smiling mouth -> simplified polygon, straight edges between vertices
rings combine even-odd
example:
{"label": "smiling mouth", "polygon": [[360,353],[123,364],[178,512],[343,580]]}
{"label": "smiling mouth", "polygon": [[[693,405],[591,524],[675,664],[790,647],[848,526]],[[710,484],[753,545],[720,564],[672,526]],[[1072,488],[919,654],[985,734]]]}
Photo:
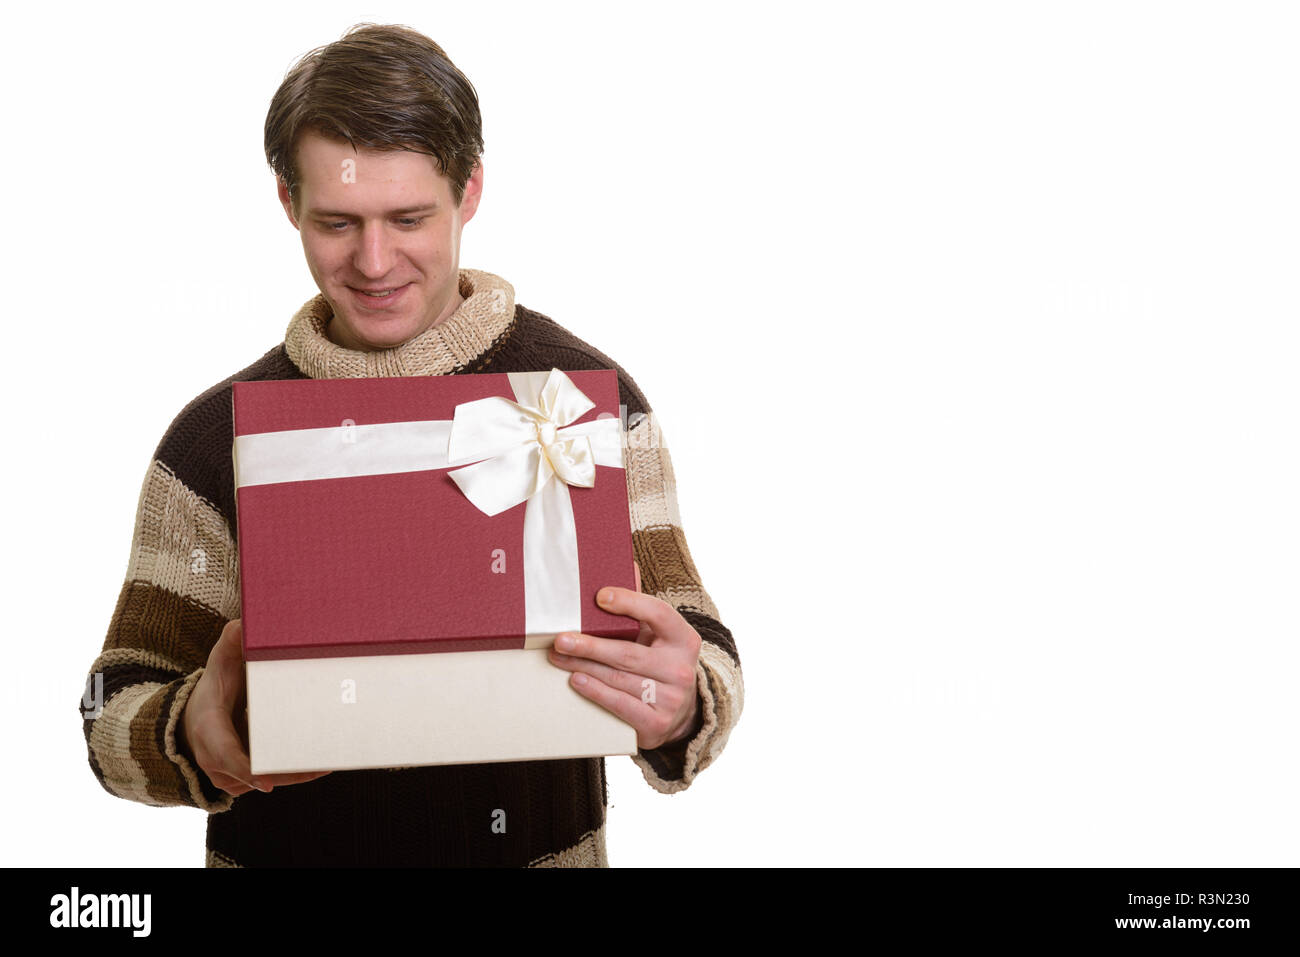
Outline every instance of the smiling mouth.
{"label": "smiling mouth", "polygon": [[358,292],[371,298],[385,298],[400,290],[403,287],[391,287],[381,290],[370,290],[352,287]]}

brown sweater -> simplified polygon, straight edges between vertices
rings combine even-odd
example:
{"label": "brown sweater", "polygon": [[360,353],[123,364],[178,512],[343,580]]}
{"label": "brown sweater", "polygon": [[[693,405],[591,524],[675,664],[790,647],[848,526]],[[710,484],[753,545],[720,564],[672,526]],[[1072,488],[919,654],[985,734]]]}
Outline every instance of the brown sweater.
{"label": "brown sweater", "polygon": [[[176,749],[178,718],[225,623],[241,616],[232,461],[231,382],[252,380],[462,374],[615,368],[627,414],[626,468],[635,555],[642,571],[642,590],[672,604],[703,638],[697,676],[703,722],[688,740],[632,756],[649,784],[665,794],[682,790],[719,755],[743,707],[743,682],[735,643],[700,581],[680,525],[671,460],[648,402],[624,369],[547,317],[515,303],[513,286],[489,272],[461,269],[462,306],[447,320],[397,348],[367,353],[338,347],[323,333],[332,313],[322,296],[310,300],[291,320],[284,341],[251,365],[193,399],[176,417],[153,454],[140,495],[129,566],[102,651],[90,670],[103,676],[102,712],[83,721],[90,767],[106,790],[116,796],[156,806],[187,805],[209,812],[206,861],[209,866],[345,866],[390,865],[608,866],[604,830],[607,793],[603,758],[335,772],[311,782],[233,797],[214,786],[205,773]],[[506,811],[506,833],[492,827],[498,809]]]}

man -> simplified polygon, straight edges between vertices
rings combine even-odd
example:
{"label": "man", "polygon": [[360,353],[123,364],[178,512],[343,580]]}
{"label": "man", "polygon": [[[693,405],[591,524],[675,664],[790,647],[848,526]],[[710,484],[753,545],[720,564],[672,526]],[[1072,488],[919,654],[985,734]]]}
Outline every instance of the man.
{"label": "man", "polygon": [[[607,797],[603,758],[252,776],[246,746],[240,598],[232,462],[231,383],[235,381],[615,368],[627,412],[625,456],[638,589],[603,588],[597,596],[607,609],[642,622],[637,642],[562,635],[549,656],[575,690],[628,721],[637,731],[637,762],[649,784],[666,794],[682,790],[719,755],[743,707],[743,683],[734,641],[699,579],[679,523],[671,462],[644,395],[619,365],[541,314],[515,302],[513,287],[498,275],[459,267],[460,232],[476,211],[484,190],[479,108],[473,87],[433,41],[407,28],[367,25],[307,55],[292,68],[272,100],[265,127],[265,149],[287,217],[300,234],[308,265],[321,293],[296,312],[282,342],[248,367],[202,393],[179,413],[156,450],[141,492],[130,564],[102,652],[90,670],[103,676],[101,713],[84,721],[90,766],[109,793],[148,804],[197,806],[208,812],[207,865],[607,865],[604,828]],[[491,826],[499,809],[509,809],[506,832]],[[655,681],[654,702],[642,701],[642,681]]]}

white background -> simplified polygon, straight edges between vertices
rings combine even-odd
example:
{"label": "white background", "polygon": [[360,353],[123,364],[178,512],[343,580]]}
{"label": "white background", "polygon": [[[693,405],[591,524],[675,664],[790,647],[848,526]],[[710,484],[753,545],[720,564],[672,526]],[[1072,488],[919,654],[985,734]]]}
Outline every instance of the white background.
{"label": "white background", "polygon": [[464,234],[461,263],[507,277],[519,297],[621,362],[660,413],[677,472],[682,519],[697,566],[741,650],[747,705],[723,756],[682,795],[653,792],[628,758],[610,759],[609,855],[612,865],[1297,865],[1297,574],[1300,570],[1296,412],[1300,21],[1285,3],[661,3],[633,8],[590,3],[313,3],[292,6],[46,5],[6,25],[4,150],[6,603],[4,864],[202,864],[205,814],[116,800],[92,778],[75,701],[103,641],[126,567],[138,490],[157,440],[188,399],[270,350],[314,287],[260,151],[266,106],[290,62],[359,21],[404,22],[433,36],[478,88],[484,117],[485,200]]}

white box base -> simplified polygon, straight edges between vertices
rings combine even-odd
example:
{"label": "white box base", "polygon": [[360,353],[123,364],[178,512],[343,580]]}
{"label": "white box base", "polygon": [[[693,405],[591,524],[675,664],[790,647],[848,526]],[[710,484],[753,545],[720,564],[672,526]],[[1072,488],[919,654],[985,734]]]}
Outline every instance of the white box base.
{"label": "white box base", "polygon": [[550,664],[545,648],[489,651],[304,659],[248,662],[246,667],[251,766],[253,774],[588,757],[636,753],[636,731],[618,717],[578,694],[568,684],[571,673]]}

